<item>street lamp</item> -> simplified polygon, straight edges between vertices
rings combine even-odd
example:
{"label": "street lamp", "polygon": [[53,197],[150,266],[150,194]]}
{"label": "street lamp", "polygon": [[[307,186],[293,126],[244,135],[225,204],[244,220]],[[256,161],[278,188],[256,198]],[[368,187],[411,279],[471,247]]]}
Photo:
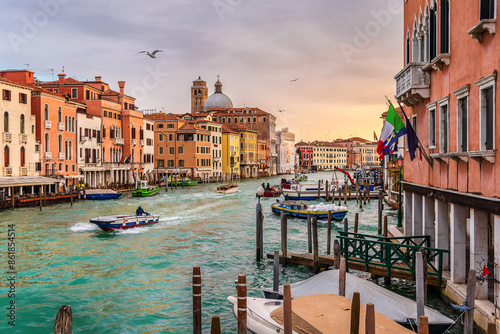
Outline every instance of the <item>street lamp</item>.
{"label": "street lamp", "polygon": [[401,198],[402,194],[402,183],[401,185],[402,177],[402,168],[404,159],[401,155],[397,158],[397,162],[399,169],[399,186],[398,205],[398,216],[397,227],[403,227],[402,220],[402,202]]}

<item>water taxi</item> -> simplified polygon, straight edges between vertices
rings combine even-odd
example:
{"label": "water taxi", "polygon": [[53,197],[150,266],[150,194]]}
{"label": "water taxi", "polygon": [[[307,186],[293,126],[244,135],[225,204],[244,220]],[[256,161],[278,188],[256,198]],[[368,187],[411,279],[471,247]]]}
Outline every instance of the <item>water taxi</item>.
{"label": "water taxi", "polygon": [[[282,192],[286,199],[295,200],[313,200],[318,199],[318,184],[291,184],[289,189],[283,189]],[[320,185],[319,192],[319,198],[326,198],[326,190],[324,185]],[[331,197],[336,188],[336,185],[329,185],[328,190],[329,197]]]}
{"label": "water taxi", "polygon": [[234,184],[228,184],[224,185],[218,186],[215,192],[217,193],[224,194],[230,194],[238,192],[238,185]]}
{"label": "water taxi", "polygon": [[113,190],[109,189],[85,189],[85,199],[90,200],[103,200],[114,199],[118,198],[123,195],[122,194]]}
{"label": "water taxi", "polygon": [[324,204],[321,202],[316,205],[308,205],[300,203],[293,201],[288,201],[280,202],[278,199],[277,202],[271,205],[272,212],[277,214],[281,214],[281,212],[286,212],[288,216],[298,218],[302,218],[304,219],[311,215],[311,217],[317,217],[317,219],[327,219],[329,210],[331,213],[331,219],[334,220],[339,221],[343,220],[346,215],[348,211],[346,207],[342,206],[337,206],[333,204]]}
{"label": "water taxi", "polygon": [[159,216],[150,214],[138,216],[134,215],[124,215],[102,216],[95,218],[91,219],[90,223],[96,224],[98,227],[105,231],[118,230],[131,228],[135,227],[146,226],[153,224],[158,223],[159,219]]}

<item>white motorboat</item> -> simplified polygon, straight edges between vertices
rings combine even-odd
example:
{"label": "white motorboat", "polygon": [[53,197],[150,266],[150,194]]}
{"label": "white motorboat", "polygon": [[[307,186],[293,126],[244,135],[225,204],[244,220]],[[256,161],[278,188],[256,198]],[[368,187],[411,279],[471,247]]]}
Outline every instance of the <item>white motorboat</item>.
{"label": "white motorboat", "polygon": [[228,184],[224,185],[218,186],[215,192],[217,193],[224,194],[230,194],[238,192],[238,185],[234,184]]}

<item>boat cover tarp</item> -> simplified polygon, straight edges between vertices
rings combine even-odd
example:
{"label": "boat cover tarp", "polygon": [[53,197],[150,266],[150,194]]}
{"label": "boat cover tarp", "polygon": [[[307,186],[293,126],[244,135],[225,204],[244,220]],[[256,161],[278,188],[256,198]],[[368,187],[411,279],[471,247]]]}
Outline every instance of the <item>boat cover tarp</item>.
{"label": "boat cover tarp", "polygon": [[[316,334],[329,333],[350,334],[351,299],[333,294],[317,294],[296,298],[292,300],[292,330],[301,334]],[[380,313],[375,312],[375,325],[377,334],[406,334],[415,333],[398,324]],[[284,325],[283,312],[283,306],[280,307],[271,312],[271,316],[279,325]],[[364,334],[365,330],[366,307],[360,304],[360,313],[359,332]]]}
{"label": "boat cover tarp", "polygon": [[[384,315],[397,322],[403,323],[410,319],[417,319],[417,309],[416,302],[384,288],[376,284],[351,274],[346,274],[346,297],[352,298],[354,292],[359,292],[361,304],[373,303],[376,311]],[[338,294],[339,290],[339,270],[328,270],[303,281],[291,284],[291,290],[292,298],[316,294]],[[452,324],[453,320],[430,308],[425,307],[425,314],[428,318],[430,323]],[[280,294],[284,290],[280,285]],[[264,289],[267,291],[272,291],[272,289]]]}

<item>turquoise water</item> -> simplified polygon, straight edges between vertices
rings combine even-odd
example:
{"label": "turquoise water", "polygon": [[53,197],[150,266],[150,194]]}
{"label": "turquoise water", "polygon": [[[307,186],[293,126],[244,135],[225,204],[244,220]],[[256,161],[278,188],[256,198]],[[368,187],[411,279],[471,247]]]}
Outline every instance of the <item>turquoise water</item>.
{"label": "turquoise water", "polygon": [[[38,208],[25,208],[1,212],[2,272],[8,271],[6,246],[8,225],[15,224],[16,241],[16,290],[15,294],[16,316],[15,327],[9,326],[7,316],[0,317],[0,330],[15,333],[53,333],[54,320],[60,305],[71,305],[73,313],[73,332],[78,333],[187,333],[192,331],[192,310],[191,278],[193,266],[200,266],[202,275],[202,296],[203,332],[210,332],[211,316],[220,316],[223,333],[236,333],[236,322],[226,297],[235,293],[234,282],[239,274],[247,274],[248,294],[261,297],[260,288],[272,286],[272,261],[264,260],[259,263],[255,262],[255,191],[262,182],[278,184],[281,177],[241,181],[239,193],[228,195],[214,194],[216,184],[208,184],[165,192],[150,198],[132,198],[130,193],[115,201],[78,201],[71,207],[69,202],[45,207],[41,213]],[[104,232],[88,222],[92,218],[102,215],[134,213],[138,205],[160,216],[160,223],[149,227],[137,228],[115,233]],[[280,249],[280,218],[271,213],[270,205],[276,199],[262,199],[264,218],[264,253]],[[377,200],[359,210],[355,201],[348,201],[348,219],[352,224],[355,212],[360,212],[359,232],[377,233]],[[307,252],[306,223],[302,220],[289,219],[288,251]],[[280,270],[280,284],[295,282],[312,276],[308,268],[296,266],[290,266]],[[401,281],[391,287],[407,295],[414,294],[414,285]],[[2,287],[0,302],[6,316],[10,300],[7,296],[8,288],[6,282]],[[319,229],[320,253],[326,252],[326,227],[323,223]],[[446,304],[430,295],[430,304],[445,312],[451,312]],[[331,178],[331,173],[308,174],[310,182]],[[386,211],[390,225],[395,223],[396,211]],[[335,227],[337,231],[343,226],[336,222]]]}

